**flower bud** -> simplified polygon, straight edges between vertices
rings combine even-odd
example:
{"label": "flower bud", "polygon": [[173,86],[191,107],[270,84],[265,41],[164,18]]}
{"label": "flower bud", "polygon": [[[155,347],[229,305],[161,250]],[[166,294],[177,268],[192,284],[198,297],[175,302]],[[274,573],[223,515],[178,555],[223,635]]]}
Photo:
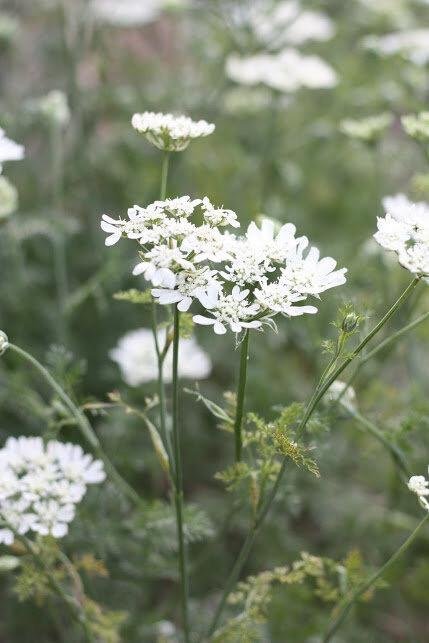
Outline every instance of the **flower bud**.
{"label": "flower bud", "polygon": [[9,343],[7,335],[2,331],[0,331],[0,356],[4,354],[9,346]]}
{"label": "flower bud", "polygon": [[359,317],[353,312],[346,314],[345,316],[342,323],[342,331],[347,333],[351,333],[357,328],[359,321]]}

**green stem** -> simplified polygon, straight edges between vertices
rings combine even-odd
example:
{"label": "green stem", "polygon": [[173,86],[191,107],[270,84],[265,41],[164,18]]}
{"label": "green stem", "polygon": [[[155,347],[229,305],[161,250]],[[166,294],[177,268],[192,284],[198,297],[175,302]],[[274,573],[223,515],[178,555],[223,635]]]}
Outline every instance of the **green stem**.
{"label": "green stem", "polygon": [[167,181],[169,169],[170,156],[170,152],[165,152],[162,164],[161,175],[160,201],[166,200],[167,190]]}
{"label": "green stem", "polygon": [[[307,407],[306,411],[297,431],[297,438],[301,435],[317,405],[333,382],[379,331],[411,294],[419,282],[419,278],[415,278],[409,285],[370,333],[364,338],[353,352],[335,370],[331,375],[324,380],[320,379]],[[273,486],[267,498],[261,507],[259,514],[246,539],[238,558],[239,564],[235,564],[225,585],[220,604],[222,607],[216,613],[210,628],[210,634],[215,631],[218,622],[231,589],[239,577],[259,528],[267,515],[276,496],[286,469],[287,458],[284,458]],[[242,555],[246,548],[246,555]]]}
{"label": "green stem", "polygon": [[185,643],[189,643],[190,639],[188,612],[188,599],[189,587],[186,550],[184,535],[183,514],[183,478],[181,449],[179,427],[179,391],[178,370],[180,314],[176,304],[174,310],[173,362],[172,379],[172,413],[173,435],[174,471],[175,479],[174,492],[176,515],[179,556],[179,572],[181,588],[181,600],[182,622],[183,626]]}
{"label": "green stem", "polygon": [[328,643],[332,637],[342,624],[353,605],[360,596],[373,586],[376,581],[385,574],[388,570],[401,556],[410,546],[414,541],[418,534],[429,518],[429,513],[427,513],[408,538],[402,544],[385,564],[366,581],[361,584],[353,593],[340,604],[339,608],[339,612],[336,617],[332,620],[323,639],[323,643]]}
{"label": "green stem", "polygon": [[241,462],[242,442],[242,423],[244,407],[245,393],[247,378],[247,369],[250,332],[250,330],[246,329],[241,345],[240,360],[237,394],[237,402],[234,426],[235,444],[235,462]]}
{"label": "green stem", "polygon": [[[165,444],[170,460],[171,465],[174,467],[172,455],[172,449],[170,437],[167,426],[167,417],[166,404],[165,385],[163,375],[163,367],[165,358],[165,354],[161,351],[158,338],[157,304],[153,299],[151,308],[152,310],[151,322],[155,348],[157,359],[157,365],[158,373],[157,380],[159,403],[159,416],[161,434]],[[167,183],[169,167],[170,153],[166,152],[163,158],[161,173],[160,198],[161,201],[165,200],[167,191]]]}
{"label": "green stem", "polygon": [[137,493],[122,477],[118,472],[104,451],[98,438],[92,427],[84,414],[72,400],[52,376],[46,368],[36,360],[33,356],[14,344],[10,343],[8,348],[34,367],[53,390],[76,420],[78,426],[83,436],[96,454],[103,462],[107,473],[115,484],[120,488],[122,492],[133,504],[140,505],[142,501],[140,497]]}

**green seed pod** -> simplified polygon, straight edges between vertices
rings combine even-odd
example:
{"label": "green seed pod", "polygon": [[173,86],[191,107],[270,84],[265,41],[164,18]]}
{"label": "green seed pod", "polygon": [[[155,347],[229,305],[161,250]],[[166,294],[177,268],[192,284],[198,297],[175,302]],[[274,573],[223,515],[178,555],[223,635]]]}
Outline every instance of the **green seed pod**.
{"label": "green seed pod", "polygon": [[359,323],[359,317],[353,312],[351,312],[346,315],[343,320],[342,325],[342,330],[347,333],[352,333],[357,327]]}

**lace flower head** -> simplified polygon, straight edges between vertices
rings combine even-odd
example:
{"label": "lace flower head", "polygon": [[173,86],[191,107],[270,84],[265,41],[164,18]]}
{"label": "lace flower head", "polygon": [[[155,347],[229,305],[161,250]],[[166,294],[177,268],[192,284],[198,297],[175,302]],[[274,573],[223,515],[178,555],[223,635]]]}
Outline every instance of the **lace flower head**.
{"label": "lace flower head", "polygon": [[84,497],[88,484],[100,483],[105,479],[105,475],[102,462],[83,452],[80,446],[69,443],[62,443],[54,440],[44,443],[41,437],[9,438],[0,453],[0,520],[4,523],[0,531],[0,542],[11,545],[14,540],[13,530],[22,535],[30,531],[44,536],[49,535],[60,538],[67,534],[69,524],[75,516],[75,507]]}
{"label": "lace flower head", "polygon": [[191,140],[196,138],[205,137],[213,133],[215,129],[215,125],[207,122],[205,120],[195,121],[188,117],[184,116],[178,116],[168,113],[143,112],[134,114],[131,122],[133,127],[139,132],[145,134],[148,140],[159,149],[164,151],[175,152],[183,151],[189,144]]}

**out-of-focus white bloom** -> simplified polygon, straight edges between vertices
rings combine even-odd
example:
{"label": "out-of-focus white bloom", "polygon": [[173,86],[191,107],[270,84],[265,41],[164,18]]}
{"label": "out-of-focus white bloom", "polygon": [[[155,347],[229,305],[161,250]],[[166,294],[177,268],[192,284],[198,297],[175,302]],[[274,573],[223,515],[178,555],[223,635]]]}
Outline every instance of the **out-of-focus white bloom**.
{"label": "out-of-focus white bloom", "polygon": [[23,160],[25,152],[25,148],[21,145],[6,137],[4,130],[0,128],[0,174],[2,170],[2,166],[3,162],[10,161]]}
{"label": "out-of-focus white bloom", "polygon": [[414,29],[395,32],[382,36],[369,36],[364,41],[364,46],[383,56],[400,54],[414,63],[420,65],[425,65],[429,60],[429,29]]}
{"label": "out-of-focus white bloom", "polygon": [[1,356],[5,353],[9,346],[9,342],[8,337],[4,332],[0,330],[0,356]]}
{"label": "out-of-focus white bloom", "polygon": [[160,17],[162,9],[164,4],[163,0],[92,0],[91,6],[91,10],[96,19],[102,22],[116,26],[123,27],[131,27],[140,26],[152,22]]}
{"label": "out-of-focus white bloom", "polygon": [[381,246],[397,253],[400,264],[415,275],[422,276],[429,282],[429,204],[424,202],[412,203],[403,193],[383,199],[383,203],[386,213],[385,217],[377,217],[377,223],[378,231],[373,236]]}
{"label": "out-of-focus white bloom", "polygon": [[47,121],[59,126],[65,126],[70,122],[71,115],[66,94],[59,90],[52,90],[43,97],[30,101],[29,108],[31,111],[41,115]]}
{"label": "out-of-focus white bloom", "polygon": [[0,44],[10,44],[15,39],[18,34],[19,30],[19,22],[16,17],[8,13],[1,11],[0,14]]}
{"label": "out-of-focus white bloom", "polygon": [[352,138],[367,142],[375,142],[380,136],[393,122],[393,117],[390,113],[384,112],[386,113],[379,114],[358,120],[350,119],[344,119],[340,124],[340,131]]}
{"label": "out-of-focus white bloom", "polygon": [[[84,453],[80,446],[51,440],[45,444],[40,437],[9,438],[0,453],[0,517],[20,534],[25,534],[29,531],[60,538],[66,535],[69,524],[75,516],[75,505],[81,501],[86,492],[87,485],[103,482],[105,475],[102,462],[95,460],[89,455]],[[0,542],[11,545],[15,537],[7,525],[0,532]]]}
{"label": "out-of-focus white bloom", "polygon": [[270,48],[284,46],[285,44],[300,45],[310,40],[325,41],[333,37],[335,30],[332,20],[320,12],[302,10],[300,3],[295,0],[287,0],[260,7],[256,4],[250,12],[250,25],[258,39]]}
{"label": "out-of-focus white bloom", "polygon": [[403,127],[407,134],[416,139],[422,141],[429,141],[429,111],[425,111],[419,113],[415,115],[411,114],[402,116],[401,121]]}
{"label": "out-of-focus white bloom", "polygon": [[287,48],[279,53],[273,54],[267,53],[244,57],[232,53],[226,60],[226,74],[232,80],[243,85],[251,85],[264,84],[273,89],[283,92],[293,92],[304,87],[313,89],[332,88],[339,82],[334,69],[318,56],[306,56],[291,48]]}
{"label": "out-of-focus white bloom", "polygon": [[133,127],[139,132],[145,134],[148,140],[158,148],[165,151],[183,151],[189,144],[191,140],[196,138],[205,137],[213,133],[215,129],[215,125],[207,122],[205,120],[195,121],[185,116],[178,116],[168,113],[167,114],[150,112],[134,114],[131,122]]}
{"label": "out-of-focus white bloom", "polygon": [[14,185],[4,176],[0,176],[0,221],[9,217],[12,213],[16,211],[18,204],[18,193]]}
{"label": "out-of-focus white bloom", "polygon": [[[409,490],[417,495],[420,503],[425,509],[429,511],[429,503],[425,496],[429,496],[429,481],[422,474],[417,476],[413,476],[409,479],[408,486]],[[428,470],[429,473],[429,467]]]}
{"label": "out-of-focus white bloom", "polygon": [[[157,358],[152,330],[141,328],[128,333],[119,340],[118,345],[109,352],[109,357],[119,365],[123,379],[129,386],[137,386],[149,381],[156,380],[158,376]],[[210,358],[194,339],[181,339],[179,347],[179,374],[181,378],[198,379],[203,379],[209,376],[212,366]],[[170,348],[164,361],[164,378],[166,382],[171,382],[172,368],[172,352]],[[165,344],[165,330],[159,330],[157,336],[161,347]]]}
{"label": "out-of-focus white bloom", "polygon": [[335,380],[327,391],[325,395],[325,400],[330,403],[334,403],[338,402],[344,406],[347,410],[354,411],[356,407],[356,394],[353,388],[349,386],[344,382],[339,380]]}

